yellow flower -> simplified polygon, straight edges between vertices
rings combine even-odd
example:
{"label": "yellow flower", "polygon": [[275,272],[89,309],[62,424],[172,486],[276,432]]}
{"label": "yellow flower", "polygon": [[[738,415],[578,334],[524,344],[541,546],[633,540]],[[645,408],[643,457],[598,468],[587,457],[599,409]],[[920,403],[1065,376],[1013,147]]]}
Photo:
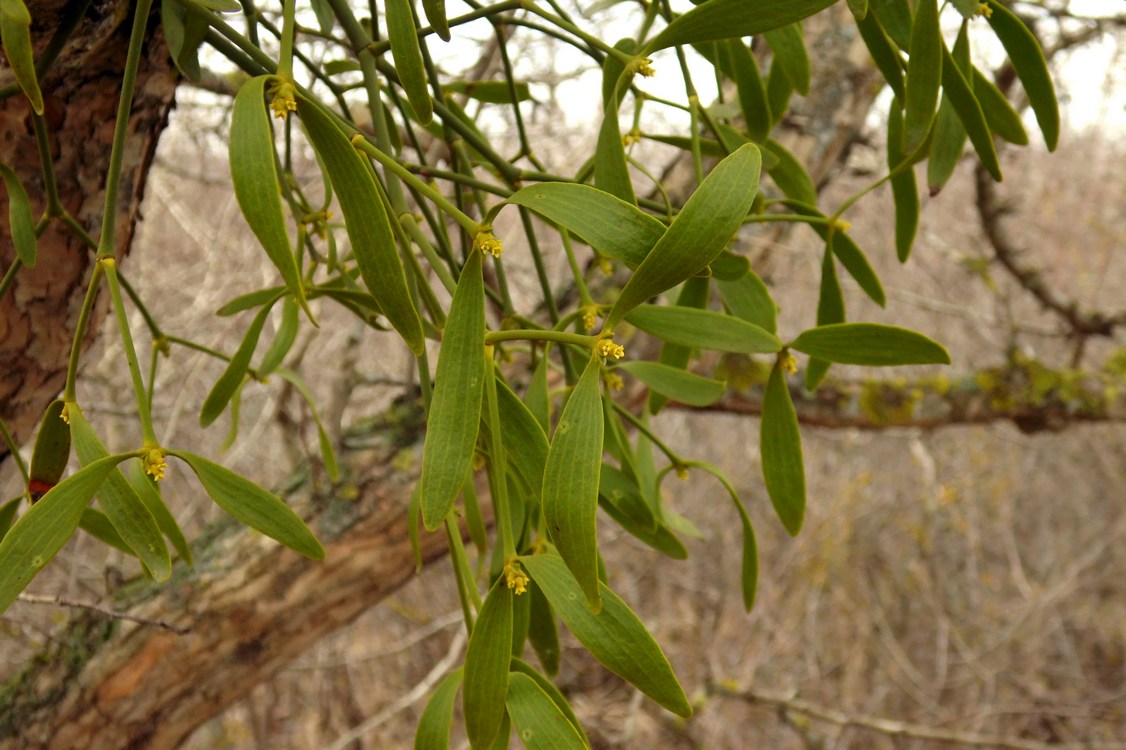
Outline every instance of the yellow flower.
{"label": "yellow flower", "polygon": [[624,385],[623,379],[617,373],[608,371],[603,373],[603,379],[607,386],[613,390],[618,391],[623,389]]}
{"label": "yellow flower", "polygon": [[638,68],[638,73],[645,77],[651,77],[655,75],[655,71],[651,64],[652,63],[651,59],[645,58],[640,61]]}
{"label": "yellow flower", "polygon": [[500,256],[503,251],[503,245],[501,241],[492,234],[490,230],[483,229],[477,233],[474,239],[474,247],[478,249],[483,253],[490,253],[494,258]]}
{"label": "yellow flower", "polygon": [[69,425],[70,423],[70,419],[68,411],[69,405],[64,404],[64,406],[59,415],[62,420]]}
{"label": "yellow flower", "polygon": [[269,106],[273,113],[275,118],[282,119],[286,119],[289,113],[297,110],[296,91],[294,84],[288,81],[279,81],[271,87],[269,92],[272,98]]}
{"label": "yellow flower", "polygon": [[622,136],[623,145],[628,146],[634,143],[640,142],[642,138],[640,130],[636,128],[634,128]]}
{"label": "yellow flower", "polygon": [[689,475],[689,470],[687,466],[681,465],[676,465],[675,470],[676,474],[679,480],[686,480]]}
{"label": "yellow flower", "polygon": [[848,232],[852,227],[851,222],[838,217],[831,219],[831,227],[837,231],[842,232]]}
{"label": "yellow flower", "polygon": [[597,352],[599,356],[606,358],[621,359],[625,354],[623,346],[617,344],[610,338],[599,339],[597,346]]}
{"label": "yellow flower", "polygon": [[788,373],[793,374],[798,371],[798,362],[796,357],[790,352],[786,351],[781,357],[780,362],[783,369]]}
{"label": "yellow flower", "polygon": [[612,263],[608,257],[599,255],[597,259],[600,271],[607,276],[611,275],[613,271],[613,267]]}
{"label": "yellow flower", "polygon": [[144,466],[144,471],[158,481],[164,478],[167,465],[162,451],[158,448],[154,447],[147,452],[143,460]]}
{"label": "yellow flower", "polygon": [[992,16],[993,10],[987,3],[982,2],[978,6],[977,11],[977,15],[984,16],[985,18],[989,18]]}
{"label": "yellow flower", "polygon": [[528,583],[530,579],[520,566],[516,560],[512,559],[505,564],[504,571],[507,586],[518,596],[526,592]]}
{"label": "yellow flower", "polygon": [[583,324],[587,331],[592,331],[595,327],[597,323],[598,313],[598,307],[594,305],[583,306],[581,310],[582,314]]}

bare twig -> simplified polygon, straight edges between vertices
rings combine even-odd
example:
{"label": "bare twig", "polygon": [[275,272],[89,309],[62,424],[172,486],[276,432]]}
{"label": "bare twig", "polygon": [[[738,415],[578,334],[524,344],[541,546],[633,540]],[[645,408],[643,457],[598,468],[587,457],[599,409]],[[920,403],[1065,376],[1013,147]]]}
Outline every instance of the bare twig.
{"label": "bare twig", "polygon": [[1021,264],[1017,258],[1022,252],[1017,249],[1000,221],[1008,209],[997,197],[992,179],[980,164],[975,171],[976,203],[983,231],[997,260],[1010,275],[1046,309],[1058,315],[1064,320],[1073,336],[1080,338],[1091,336],[1112,337],[1116,327],[1126,322],[1126,311],[1107,316],[1100,312],[1083,312],[1076,301],[1065,298],[1045,282],[1039,271]]}
{"label": "bare twig", "polygon": [[339,737],[329,748],[329,750],[340,750],[352,742],[381,726],[397,714],[419,700],[430,692],[433,687],[449,670],[457,661],[466,642],[466,637],[463,631],[459,631],[452,640],[447,653],[415,687],[378,713]]}
{"label": "bare twig", "polygon": [[190,628],[183,628],[163,621],[116,612],[92,603],[73,600],[62,596],[46,596],[24,593],[18,595],[18,601],[34,604],[42,604],[85,609],[109,618],[127,621],[142,625],[156,627],[180,635],[185,635],[190,632]]}
{"label": "bare twig", "polygon": [[790,711],[845,728],[854,727],[866,729],[890,736],[942,742],[972,747],[1002,748],[1011,750],[1126,750],[1126,742],[1083,742],[1065,745],[1011,737],[963,732],[879,717],[853,714],[820,706],[792,696],[747,689],[734,689],[713,683],[708,691],[716,695],[738,698],[750,703],[775,706],[785,711]]}

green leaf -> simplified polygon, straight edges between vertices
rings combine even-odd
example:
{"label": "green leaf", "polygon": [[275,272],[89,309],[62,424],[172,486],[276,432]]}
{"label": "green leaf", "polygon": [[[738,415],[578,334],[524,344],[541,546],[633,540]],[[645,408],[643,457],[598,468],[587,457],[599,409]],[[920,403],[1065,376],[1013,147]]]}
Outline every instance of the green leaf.
{"label": "green leaf", "polygon": [[542,511],[551,539],[582,587],[588,607],[596,613],[601,606],[599,597],[596,516],[598,494],[599,470],[602,460],[604,435],[601,397],[599,391],[601,364],[599,356],[592,356],[564,407],[550,445],[544,473],[542,493]]}
{"label": "green leaf", "polygon": [[261,378],[266,377],[279,367],[295,341],[299,324],[297,304],[291,299],[287,298],[282,300],[281,318],[273,341],[263,357],[256,371],[257,375]]}
{"label": "green leaf", "polygon": [[513,630],[513,593],[502,574],[493,585],[480,611],[469,640],[464,667],[463,708],[466,728],[471,748],[484,748],[491,744],[498,734],[505,712],[505,696],[508,688]]}
{"label": "green leaf", "polygon": [[773,353],[782,350],[782,341],[772,333],[742,319],[714,311],[675,306],[641,305],[632,311],[626,319],[629,323],[665,341],[698,348],[739,353]]}
{"label": "green leaf", "polygon": [[682,717],[691,716],[692,709],[666,657],[637,617],[616,594],[603,584],[599,584],[603,606],[598,614],[591,613],[582,601],[582,589],[560,557],[549,554],[519,558],[537,586],[541,587],[547,599],[571,632],[597,660],[667,709]]}
{"label": "green leaf", "polygon": [[394,328],[398,331],[412,352],[419,355],[425,346],[421,321],[410,295],[388,215],[376,187],[370,166],[354,148],[348,138],[318,105],[303,97],[298,97],[298,112],[313,145],[324,165],[338,199],[356,260],[365,284]]}
{"label": "green leaf", "polygon": [[718,281],[737,281],[751,272],[751,265],[748,258],[725,250],[713,260],[709,267],[712,278]]}
{"label": "green leaf", "polygon": [[753,608],[757,588],[758,574],[758,559],[757,544],[751,520],[742,502],[735,497],[735,503],[740,517],[743,533],[743,549],[741,571],[741,585],[742,595],[745,611],[750,612]]}
{"label": "green leaf", "polygon": [[59,483],[26,511],[7,532],[0,544],[0,615],[4,612],[36,575],[57,553],[73,534],[89,501],[118,463],[133,456],[130,454],[119,454],[95,461]]}
{"label": "green leaf", "polygon": [[[99,503],[121,538],[136,554],[156,582],[163,582],[171,576],[171,560],[160,529],[149,509],[117,469],[107,475],[97,493]],[[86,466],[106,457],[109,453],[76,404],[68,404],[67,411],[75,451],[82,465]]]}
{"label": "green leaf", "polygon": [[761,158],[758,148],[753,144],[746,144],[720,162],[698,187],[649,254],[627,282],[606,318],[605,329],[612,330],[630,310],[650,298],[699,273],[717,256],[739,228],[751,207],[758,189]]}
{"label": "green leaf", "polygon": [[327,35],[331,33],[334,27],[335,21],[335,16],[330,3],[328,0],[311,0],[310,4],[318,22],[318,26],[321,32]]}
{"label": "green leaf", "polygon": [[[816,321],[818,326],[844,322],[846,313],[844,300],[837,273],[833,254],[830,247],[824,250]],[[805,376],[805,389],[812,391],[820,384],[830,369],[830,364],[827,360],[812,358],[808,364]]]}
{"label": "green leaf", "polygon": [[793,86],[782,66],[775,61],[770,67],[766,85],[768,102],[772,115],[774,125],[779,124],[788,110],[790,100],[794,92]]}
{"label": "green leaf", "polygon": [[740,104],[748,132],[752,140],[761,143],[766,141],[773,126],[773,119],[767,97],[766,87],[754,57],[741,39],[730,39],[723,43],[729,57],[733,79],[736,85]]}
{"label": "green leaf", "polygon": [[744,0],[710,0],[676,18],[659,34],[646,45],[643,52],[646,56],[655,51],[677,45],[757,35],[791,24],[813,15],[833,4],[837,0],[759,0],[755,3]]}
{"label": "green leaf", "polygon": [[9,234],[17,256],[25,268],[34,268],[37,258],[37,238],[35,232],[35,221],[32,215],[30,203],[19,177],[7,166],[0,164],[0,173],[5,183],[8,195],[9,211]]}
{"label": "green leaf", "polygon": [[79,528],[103,543],[115,548],[129,556],[136,557],[136,553],[121,537],[105,514],[92,508],[88,507],[83,510],[79,524]]}
{"label": "green leaf", "polygon": [[[943,45],[942,51],[944,59],[942,74],[943,85],[946,96],[960,119],[981,163],[997,182],[1003,178],[993,138],[981,107],[962,71]],[[965,53],[968,68],[968,41]]]}
{"label": "green leaf", "polygon": [[177,450],[167,452],[182,460],[192,468],[208,495],[225,511],[239,521],[301,554],[312,559],[322,560],[326,557],[324,549],[300,517],[281,499],[249,480],[236,474],[228,469],[190,452]]}
{"label": "green leaf", "polygon": [[336,482],[340,481],[340,474],[335,453],[330,439],[319,416],[312,393],[303,379],[294,371],[279,367],[275,372],[280,377],[292,385],[302,397],[308,406],[318,432],[318,443],[325,469],[331,481]]}
{"label": "green leaf", "polygon": [[806,50],[801,25],[797,22],[779,28],[767,31],[764,36],[773,51],[775,62],[781,65],[782,70],[790,81],[795,91],[804,96],[809,95],[811,72],[811,62]]}
{"label": "green leaf", "polygon": [[[161,0],[161,22],[163,34],[170,54],[178,70],[189,80],[198,82],[202,76],[198,58],[198,51],[210,27],[205,18],[189,12],[186,6],[174,0]],[[241,7],[236,4],[236,10]]]}
{"label": "green leaf", "polygon": [[292,251],[281,204],[272,129],[264,98],[269,75],[248,79],[240,88],[233,105],[228,143],[233,186],[242,213],[271,261],[279,271],[289,291],[304,308],[304,293],[296,258]]}
{"label": "green leaf", "polygon": [[1020,116],[1005,96],[994,83],[984,76],[977,68],[972,67],[972,89],[981,107],[990,130],[1003,139],[1015,145],[1027,145],[1029,140]]}
{"label": "green leaf", "polygon": [[[589,741],[577,717],[566,699],[557,687],[549,680],[527,663],[518,658],[513,658],[511,662],[511,673],[528,677],[546,694],[587,745],[589,745]],[[546,602],[541,593],[540,600]],[[538,587],[532,587],[532,591],[536,591]]]}
{"label": "green leaf", "polygon": [[666,525],[654,517],[652,510],[642,496],[640,487],[622,472],[604,463],[601,471],[599,505],[619,526],[646,544],[672,559],[687,559],[688,552],[684,545]]}
{"label": "green leaf", "polygon": [[19,508],[23,500],[23,496],[17,496],[0,506],[0,540],[2,540],[11,528],[16,519]]}
{"label": "green leaf", "polygon": [[645,383],[650,389],[679,402],[692,406],[705,406],[713,403],[722,397],[726,389],[726,383],[697,375],[678,368],[654,362],[637,361],[624,363],[618,366]]}
{"label": "green leaf", "polygon": [[787,197],[812,206],[817,204],[817,191],[812,180],[801,163],[786,148],[772,139],[767,142],[765,149],[773,154],[776,158],[775,166],[767,169],[769,175],[778,187]]}
{"label": "green leaf", "polygon": [[445,42],[450,42],[451,36],[445,6],[445,0],[422,0],[422,5],[426,18],[438,36]]}
{"label": "green leaf", "polygon": [[448,750],[456,696],[463,679],[463,668],[459,667],[445,676],[433,693],[425,708],[417,726],[414,743],[414,750]]}
{"label": "green leaf", "polygon": [[[507,80],[493,80],[491,81],[455,81],[443,84],[443,90],[450,93],[460,93],[480,102],[498,104],[510,104],[532,100],[529,86],[527,82],[516,82],[511,86]],[[515,101],[512,95],[515,89]]]}
{"label": "green leaf", "polygon": [[255,291],[239,296],[223,305],[214,313],[218,316],[227,317],[249,309],[258,308],[279,298],[286,288],[278,286]]}
{"label": "green leaf", "polygon": [[556,617],[540,587],[532,586],[527,590],[531,600],[529,618],[528,638],[545,672],[549,675],[555,675],[558,671],[561,651]]}
{"label": "green leaf", "polygon": [[[897,256],[901,263],[905,263],[909,257],[917,231],[920,211],[918,191],[914,169],[909,166],[890,179],[895,209],[895,240]],[[887,137],[887,159],[889,168],[893,170],[897,168],[904,158],[901,140],[902,128],[902,107],[897,99],[890,103]]]}
{"label": "green leaf", "polygon": [[949,92],[942,96],[935,121],[927,163],[927,183],[931,197],[937,195],[952,174],[964,150],[966,138],[965,128],[950,101]]}
{"label": "green leaf", "polygon": [[162,533],[167,537],[182,560],[190,567],[193,563],[190,547],[179,525],[163,500],[155,480],[144,472],[142,462],[131,462],[123,473],[130,485],[150,511]]}
{"label": "green leaf", "polygon": [[542,483],[549,449],[546,433],[536,417],[503,380],[498,375],[496,388],[501,425],[504,436],[504,446],[509,456],[511,466],[521,476],[538,499]]}
{"label": "green leaf", "polygon": [[1015,14],[995,0],[987,0],[991,13],[988,17],[988,22],[1004,47],[1025,90],[1049,151],[1054,151],[1058,143],[1060,124],[1058,101],[1043,52],[1033,34]]}
{"label": "green leaf", "polygon": [[876,366],[931,364],[951,364],[950,355],[941,345],[920,333],[897,327],[872,323],[844,323],[824,326],[808,330],[799,335],[789,346],[793,349],[837,363]]}
{"label": "green leaf", "polygon": [[776,333],[776,325],[777,307],[764,283],[758,275],[753,270],[737,281],[717,281],[717,286],[723,301],[730,313],[771,333]]}
{"label": "green leaf", "polygon": [[18,85],[27,97],[35,113],[42,116],[44,110],[44,103],[35,68],[34,54],[30,34],[31,17],[22,0],[5,0],[0,17],[0,34],[9,68]]}
{"label": "green leaf", "polygon": [[905,153],[911,153],[925,141],[934,120],[942,76],[943,46],[939,23],[938,0],[922,0],[917,5],[913,22],[905,92],[905,108],[903,146]]}
{"label": "green leaf", "polygon": [[531,677],[522,673],[516,672],[509,675],[506,705],[513,724],[526,750],[586,750],[589,746],[556,704]]}
{"label": "green leaf", "polygon": [[[710,298],[710,283],[707,278],[693,277],[683,284],[677,299],[677,305],[683,307],[706,308]],[[661,348],[659,360],[662,364],[684,370],[690,362],[694,349],[690,346],[664,342]],[[667,397],[652,389],[649,396],[649,412],[657,415],[667,402]],[[723,254],[716,258],[722,258]]]}
{"label": "green leaf", "polygon": [[898,0],[869,0],[870,10],[874,11],[881,26],[900,49],[909,51],[911,41],[912,21],[911,4]]}
{"label": "green leaf", "polygon": [[485,315],[481,252],[473,251],[463,267],[448,315],[435,376],[435,385],[428,419],[420,484],[422,517],[425,527],[432,531],[438,528],[452,508],[464,480],[471,468],[480,423],[483,394]]}
{"label": "green leaf", "polygon": [[604,255],[635,267],[641,264],[666,231],[665,225],[654,217],[640,210],[637,206],[591,186],[574,183],[552,182],[525,187],[512,194],[505,202],[526,207],[570,232]]}
{"label": "green leaf", "polygon": [[420,123],[424,125],[430,123],[433,118],[432,102],[427,87],[427,80],[411,0],[386,0],[385,9],[385,19],[391,50],[399,80]]}
{"label": "green leaf", "polygon": [[[636,198],[629,173],[619,122],[618,110],[621,98],[628,89],[632,76],[626,72],[623,64],[614,55],[607,55],[603,68],[603,119],[599,129],[594,159],[594,183],[596,187],[630,204],[636,204]],[[614,46],[633,48],[633,40],[623,40]]]}
{"label": "green leaf", "polygon": [[980,5],[979,0],[952,0],[951,3],[966,20],[972,19],[977,16]]}
{"label": "green leaf", "polygon": [[868,0],[847,0],[847,4],[854,17],[861,20],[867,16],[868,8]]}
{"label": "green leaf", "polygon": [[45,492],[58,483],[66,468],[70,456],[71,440],[70,426],[61,416],[66,405],[59,399],[52,402],[45,411],[36,438],[31,458],[29,476],[29,490],[33,493]]}
{"label": "green leaf", "polygon": [[206,427],[213,423],[225,409],[246,375],[255,349],[258,343],[263,326],[272,306],[269,302],[260,309],[252,321],[238,348],[225,369],[207,396],[201,409],[200,425]]}
{"label": "green leaf", "polygon": [[[847,233],[840,231],[834,231],[831,246],[837,258],[869,298],[882,307],[886,305],[886,296],[879,278],[867,259],[865,254]],[[788,203],[798,214],[816,217],[824,217],[823,213],[810,206],[792,202]],[[829,227],[821,222],[809,225],[824,241],[829,242]]]}
{"label": "green leaf", "polygon": [[894,44],[888,37],[875,13],[869,13],[863,17],[857,16],[857,28],[877,67],[899,101],[904,101],[905,88],[902,59]]}
{"label": "green leaf", "polygon": [[761,419],[760,446],[762,469],[767,490],[778,517],[790,535],[795,535],[801,530],[806,502],[805,482],[800,433],[797,418],[781,363],[775,363],[764,393]]}

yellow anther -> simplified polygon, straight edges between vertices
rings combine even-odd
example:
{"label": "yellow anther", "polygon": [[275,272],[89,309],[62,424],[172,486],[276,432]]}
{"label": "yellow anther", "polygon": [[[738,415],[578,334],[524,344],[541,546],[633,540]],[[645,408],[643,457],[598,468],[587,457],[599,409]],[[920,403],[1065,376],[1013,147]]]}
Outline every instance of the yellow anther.
{"label": "yellow anther", "polygon": [[151,475],[155,480],[159,481],[164,478],[167,465],[162,450],[155,447],[148,451],[143,460],[145,473]]}
{"label": "yellow anther", "polygon": [[507,586],[518,596],[526,592],[529,579],[528,575],[523,571],[519,564],[515,559],[511,559],[505,564],[504,571]]}
{"label": "yellow anther", "polygon": [[603,373],[603,380],[610,389],[617,391],[622,390],[624,386],[624,382],[620,375],[614,372],[607,371]]}
{"label": "yellow anther", "polygon": [[289,113],[297,110],[296,89],[293,83],[289,81],[279,81],[270,87],[271,101],[269,106],[275,118],[286,119]]}
{"label": "yellow anther", "polygon": [[625,355],[624,347],[615,343],[612,338],[599,339],[597,346],[597,352],[599,356],[606,358],[621,359]]}
{"label": "yellow anther", "polygon": [[474,247],[478,249],[483,253],[491,254],[495,258],[500,256],[503,251],[503,245],[501,241],[493,235],[491,231],[484,229],[477,233],[474,239]]}

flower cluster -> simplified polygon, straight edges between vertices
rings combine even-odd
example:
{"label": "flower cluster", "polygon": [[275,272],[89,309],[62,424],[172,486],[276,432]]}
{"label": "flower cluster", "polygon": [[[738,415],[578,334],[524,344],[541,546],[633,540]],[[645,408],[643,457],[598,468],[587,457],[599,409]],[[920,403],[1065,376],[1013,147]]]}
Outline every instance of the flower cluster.
{"label": "flower cluster", "polygon": [[599,356],[606,358],[621,359],[625,355],[624,347],[615,343],[612,338],[603,338],[598,341],[597,346],[597,352]]}
{"label": "flower cluster", "polygon": [[520,595],[526,592],[529,579],[528,575],[524,572],[515,559],[511,559],[505,565],[503,570],[508,588],[512,589],[515,595]]}
{"label": "flower cluster", "polygon": [[145,473],[151,475],[157,482],[164,478],[167,467],[163,452],[158,448],[154,447],[147,452],[143,460]]}
{"label": "flower cluster", "polygon": [[275,118],[286,120],[289,112],[297,110],[296,89],[293,83],[289,81],[280,81],[272,85],[269,92],[272,98],[269,106]]}
{"label": "flower cluster", "polygon": [[483,229],[477,233],[474,239],[474,247],[478,249],[483,253],[491,254],[495,258],[500,256],[503,251],[503,243],[497,238],[488,229]]}
{"label": "flower cluster", "polygon": [[597,305],[591,304],[581,308],[582,318],[584,329],[591,332],[596,327],[599,309]]}

